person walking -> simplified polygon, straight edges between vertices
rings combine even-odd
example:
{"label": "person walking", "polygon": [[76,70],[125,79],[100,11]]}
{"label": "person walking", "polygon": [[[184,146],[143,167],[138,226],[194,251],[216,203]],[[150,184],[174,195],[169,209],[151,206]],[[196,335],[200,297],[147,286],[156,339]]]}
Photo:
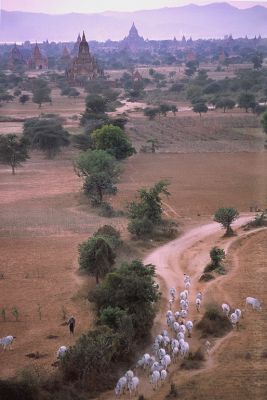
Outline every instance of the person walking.
{"label": "person walking", "polygon": [[76,322],[74,317],[72,316],[71,316],[68,321],[67,324],[69,327],[70,334],[74,335],[75,324]]}

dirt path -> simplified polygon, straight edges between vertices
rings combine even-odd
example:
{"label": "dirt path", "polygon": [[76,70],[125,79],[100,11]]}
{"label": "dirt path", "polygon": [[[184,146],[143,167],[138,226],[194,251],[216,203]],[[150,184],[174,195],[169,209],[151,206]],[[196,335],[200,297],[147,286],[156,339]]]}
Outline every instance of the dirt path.
{"label": "dirt path", "polygon": [[[162,294],[161,306],[158,314],[156,318],[153,330],[153,335],[158,334],[162,329],[166,329],[166,320],[165,315],[167,308],[167,304],[169,297],[169,288],[174,287],[179,290],[183,290],[183,274],[186,273],[190,275],[192,280],[190,291],[190,300],[191,308],[189,316],[195,322],[202,317],[197,313],[193,305],[196,292],[200,290],[204,293],[204,305],[205,303],[205,293],[207,289],[209,294],[207,303],[213,300],[210,295],[210,291],[211,285],[220,286],[215,296],[222,296],[227,302],[227,294],[224,290],[223,285],[218,285],[218,283],[223,277],[218,277],[216,280],[209,283],[199,283],[199,278],[205,266],[209,260],[209,250],[216,245],[222,247],[227,252],[230,247],[241,238],[251,234],[251,231],[247,232],[241,231],[239,228],[252,219],[252,214],[244,214],[233,224],[234,230],[238,232],[238,236],[227,238],[222,237],[223,231],[218,223],[212,223],[200,226],[190,230],[177,239],[158,248],[145,258],[144,263],[147,264],[151,263],[156,266],[158,280]],[[140,393],[144,394],[145,398],[163,399],[169,389],[169,385],[165,385],[156,393],[152,391],[147,378],[138,372],[138,376],[141,376],[141,384]],[[191,377],[200,373],[199,371],[187,371],[179,370],[179,381],[184,381]],[[196,336],[193,335],[193,339],[189,339],[191,349],[197,349],[201,344]],[[212,350],[212,354],[217,352],[218,348],[228,339],[225,337],[217,341]],[[214,367],[214,360],[211,355],[205,366],[205,369],[201,369],[201,373],[204,371]],[[101,399],[111,399],[115,398],[112,392],[101,396]],[[171,377],[177,374],[177,367],[172,366],[171,373]],[[230,335],[236,335],[235,331]]]}

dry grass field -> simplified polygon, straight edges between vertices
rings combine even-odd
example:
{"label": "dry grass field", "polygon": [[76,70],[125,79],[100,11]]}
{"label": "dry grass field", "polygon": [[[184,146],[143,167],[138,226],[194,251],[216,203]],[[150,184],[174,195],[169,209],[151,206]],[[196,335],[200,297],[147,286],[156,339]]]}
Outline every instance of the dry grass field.
{"label": "dry grass field", "polygon": [[[77,273],[77,245],[87,238],[100,226],[109,223],[121,230],[125,239],[127,221],[125,217],[110,219],[101,218],[92,210],[80,191],[81,183],[73,170],[73,159],[77,154],[71,150],[65,150],[54,160],[46,160],[40,153],[33,153],[30,160],[13,177],[7,166],[0,165],[0,274],[0,310],[6,309],[6,322],[0,314],[0,337],[10,334],[17,336],[13,351],[0,354],[1,360],[0,377],[12,376],[20,369],[30,365],[41,366],[50,371],[58,345],[68,345],[74,342],[63,323],[63,309],[77,317],[77,336],[93,325],[93,313],[86,299],[87,290],[95,283],[92,279],[86,279]],[[234,206],[241,212],[248,212],[251,204],[266,208],[267,153],[263,149],[264,140],[257,117],[240,112],[229,114],[211,112],[201,118],[188,112],[150,122],[137,112],[130,112],[127,130],[137,150],[151,137],[156,137],[160,143],[157,154],[139,153],[123,163],[124,170],[118,185],[119,193],[110,200],[116,209],[124,209],[140,187],[150,185],[161,179],[167,179],[170,183],[171,196],[163,201],[165,215],[179,222],[185,230],[191,226],[212,220],[213,213],[220,206]],[[266,398],[266,387],[263,379],[266,374],[266,359],[262,355],[266,349],[266,309],[258,316],[248,312],[239,332],[231,334],[214,355],[211,367],[207,365],[208,370],[182,382],[176,381],[183,399],[201,399],[220,400],[251,398],[262,400]],[[259,296],[267,304],[264,282],[267,233],[259,233],[241,241],[231,249],[232,270],[218,282],[228,301],[235,303],[246,294]],[[65,126],[73,132],[79,131],[78,122],[71,119],[72,115],[81,113],[84,108],[83,95],[79,100],[60,97],[58,92],[53,92],[53,106],[43,105],[41,112],[61,114],[65,119]],[[40,111],[36,105],[31,103],[22,106],[17,103],[10,103],[1,108],[1,115],[23,117],[38,116]],[[22,123],[0,123],[0,133],[21,132]],[[42,357],[36,360],[29,359],[26,355],[38,351]],[[15,321],[12,310],[15,306],[19,311],[19,320]],[[163,399],[169,385],[154,398]]]}

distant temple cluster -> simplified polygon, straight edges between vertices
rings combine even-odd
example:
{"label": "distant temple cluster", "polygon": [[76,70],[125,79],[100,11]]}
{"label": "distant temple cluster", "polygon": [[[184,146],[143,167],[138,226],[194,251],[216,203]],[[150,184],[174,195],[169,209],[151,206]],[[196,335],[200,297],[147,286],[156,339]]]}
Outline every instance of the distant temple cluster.
{"label": "distant temple cluster", "polygon": [[[157,61],[158,55],[164,55],[166,60],[170,60],[170,65],[177,59],[181,60],[186,63],[190,62],[197,63],[204,59],[207,61],[215,61],[219,64],[223,65],[231,59],[237,62],[241,55],[234,50],[241,46],[245,47],[249,46],[254,49],[261,45],[263,39],[260,36],[253,39],[243,38],[236,39],[238,42],[238,46],[234,46],[235,41],[231,35],[227,35],[223,39],[202,41],[200,40],[193,41],[191,37],[188,39],[183,35],[180,41],[175,38],[167,40],[148,40],[139,35],[138,31],[134,23],[133,23],[127,36],[120,41],[91,42],[91,48],[94,54],[102,54],[105,59],[105,54],[115,53],[112,61],[120,65],[120,57],[131,57],[135,58],[141,55],[143,60],[150,60],[152,56]],[[103,71],[96,59],[91,53],[84,32],[82,36],[78,35],[78,39],[74,45],[70,43],[49,43],[46,41],[40,44],[31,45],[31,42],[25,42],[21,47],[15,44],[11,50],[9,45],[4,45],[9,51],[6,64],[9,69],[13,70],[20,66],[26,69],[33,70],[47,70],[49,67],[49,62],[52,68],[56,67],[65,71],[65,75],[70,82],[75,83],[80,83],[87,79],[92,80],[104,75]],[[137,80],[143,79],[137,71],[132,79]],[[205,41],[205,47],[202,46]]]}

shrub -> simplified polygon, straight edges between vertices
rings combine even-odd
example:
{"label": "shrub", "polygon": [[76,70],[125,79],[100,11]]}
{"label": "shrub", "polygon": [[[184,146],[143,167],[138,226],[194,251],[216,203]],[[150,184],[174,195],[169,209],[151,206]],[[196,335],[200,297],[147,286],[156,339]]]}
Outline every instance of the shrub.
{"label": "shrub", "polygon": [[62,360],[60,365],[65,379],[72,381],[79,380],[82,386],[90,390],[102,390],[110,388],[110,384],[115,380],[111,373],[112,371],[111,364],[114,360],[118,349],[119,343],[118,335],[114,334],[112,330],[107,327],[101,327],[101,329],[88,332],[87,334],[83,334],[77,341],[74,346],[69,349]]}
{"label": "shrub", "polygon": [[114,249],[118,247],[122,244],[122,240],[120,238],[120,232],[110,225],[105,225],[101,227],[94,233],[94,236],[102,236],[110,245],[110,246],[114,248]]}
{"label": "shrub", "polygon": [[200,282],[202,281],[207,282],[215,278],[214,277],[212,274],[208,273],[203,273],[205,274],[202,274],[199,280]]}
{"label": "shrub", "polygon": [[31,383],[24,381],[20,382],[12,380],[0,380],[0,396],[1,400],[36,400],[38,397],[38,391],[37,387],[32,385]]}
{"label": "shrub", "polygon": [[106,202],[102,202],[100,206],[99,215],[103,217],[109,218],[114,217],[116,213],[115,212],[113,208],[110,204]]}
{"label": "shrub", "polygon": [[216,305],[210,305],[201,320],[196,326],[196,328],[202,331],[203,337],[210,335],[217,337],[223,336],[231,330],[232,326],[229,320]]}
{"label": "shrub", "polygon": [[164,398],[167,399],[175,399],[179,397],[179,393],[177,387],[174,383],[171,383],[170,390],[166,397]]}
{"label": "shrub", "polygon": [[198,369],[202,367],[202,363],[204,362],[205,358],[200,348],[194,353],[190,352],[188,358],[183,360],[183,361],[181,365],[181,369],[184,369],[188,370],[193,369]]}

